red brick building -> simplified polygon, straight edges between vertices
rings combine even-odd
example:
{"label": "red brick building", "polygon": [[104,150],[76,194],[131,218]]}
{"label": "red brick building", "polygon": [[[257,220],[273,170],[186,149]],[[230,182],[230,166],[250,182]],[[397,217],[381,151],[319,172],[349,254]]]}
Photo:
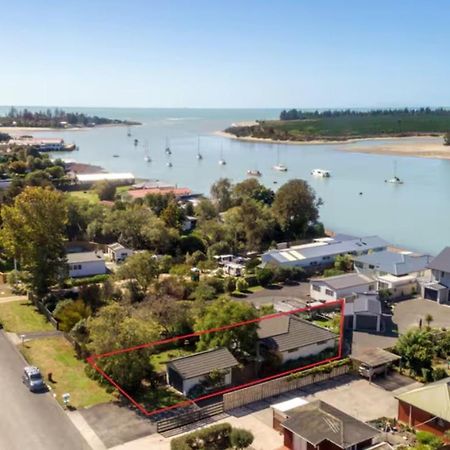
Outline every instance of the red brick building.
{"label": "red brick building", "polygon": [[450,377],[401,394],[396,397],[399,401],[398,412],[398,420],[412,427],[425,431],[431,432],[441,437],[446,431],[450,430]]}

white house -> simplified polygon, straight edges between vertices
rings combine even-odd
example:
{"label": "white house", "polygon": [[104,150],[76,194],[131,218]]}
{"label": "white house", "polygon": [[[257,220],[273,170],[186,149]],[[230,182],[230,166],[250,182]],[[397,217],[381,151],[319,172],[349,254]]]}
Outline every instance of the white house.
{"label": "white house", "polygon": [[381,332],[381,327],[382,309],[380,300],[376,292],[372,292],[370,293],[361,293],[357,294],[352,298],[346,300],[344,311],[345,327],[349,329],[365,331],[372,331]]}
{"label": "white house", "polygon": [[336,344],[337,335],[326,329],[291,314],[264,319],[259,322],[258,334],[259,340],[259,351],[261,354],[264,350],[274,353],[278,355],[282,363],[293,360],[318,354],[325,350],[335,348]]}
{"label": "white house", "polygon": [[371,292],[376,290],[376,282],[371,278],[365,275],[356,273],[350,273],[326,278],[316,278],[310,280],[310,294],[311,300],[320,302],[335,301],[339,299],[345,299],[357,293]]}
{"label": "white house", "polygon": [[228,386],[232,384],[232,369],[240,364],[238,362],[227,348],[218,348],[197,353],[187,356],[174,359],[168,362],[166,366],[166,373],[167,383],[186,396],[192,388],[207,380],[208,375],[214,371],[221,371],[224,375],[223,383],[219,386],[216,385],[215,388]]}
{"label": "white house", "polygon": [[105,262],[103,257],[103,253],[99,252],[79,252],[75,253],[67,253],[67,262],[69,270],[69,277],[83,277],[104,274],[107,272]]}
{"label": "white house", "polygon": [[447,247],[439,253],[430,263],[428,267],[431,271],[431,281],[423,284],[422,287],[422,295],[425,299],[435,301],[438,303],[449,305],[450,303],[450,247]]}
{"label": "white house", "polygon": [[223,271],[227,274],[231,276],[238,277],[244,275],[245,270],[245,266],[246,265],[235,262],[225,262],[223,266]]}
{"label": "white house", "polygon": [[306,270],[314,270],[321,269],[332,266],[337,256],[344,255],[360,256],[372,252],[385,251],[388,245],[386,241],[377,236],[372,236],[360,238],[344,235],[335,235],[337,236],[314,239],[312,243],[290,247],[284,249],[270,250],[263,254],[261,258],[263,266],[301,267]]}
{"label": "white house", "polygon": [[114,262],[122,262],[129,256],[133,255],[134,251],[131,249],[126,247],[119,243],[116,243],[108,245],[107,249],[107,253],[110,260]]}
{"label": "white house", "polygon": [[118,186],[121,185],[132,185],[135,181],[135,176],[131,173],[106,173],[100,172],[102,173],[76,174],[76,180],[79,186],[91,186],[98,182],[105,181],[109,182]]}

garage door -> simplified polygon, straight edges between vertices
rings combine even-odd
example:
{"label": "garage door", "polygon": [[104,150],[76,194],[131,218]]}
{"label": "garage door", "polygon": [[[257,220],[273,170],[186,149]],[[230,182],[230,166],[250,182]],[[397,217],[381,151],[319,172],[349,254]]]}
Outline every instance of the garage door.
{"label": "garage door", "polygon": [[437,291],[433,289],[425,288],[424,291],[424,298],[430,300],[437,301],[438,292]]}
{"label": "garage door", "polygon": [[361,330],[365,330],[376,331],[377,323],[377,317],[375,316],[369,316],[360,315],[356,316],[356,329]]}

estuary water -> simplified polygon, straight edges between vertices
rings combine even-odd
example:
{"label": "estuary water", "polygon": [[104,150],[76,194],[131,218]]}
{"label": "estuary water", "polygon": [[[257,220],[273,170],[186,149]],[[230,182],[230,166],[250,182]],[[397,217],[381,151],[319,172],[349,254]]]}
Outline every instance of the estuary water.
{"label": "estuary water", "polygon": [[[290,178],[306,179],[325,203],[320,210],[321,219],[327,229],[363,236],[377,234],[393,244],[413,250],[437,254],[444,246],[449,245],[450,219],[450,160],[443,160],[346,152],[338,150],[342,144],[298,145],[242,142],[214,135],[215,131],[222,130],[234,122],[274,118],[278,116],[280,109],[168,109],[64,108],[111,118],[136,120],[142,122],[142,126],[131,127],[131,137],[127,137],[127,127],[105,127],[72,131],[32,132],[37,136],[61,136],[67,143],[76,142],[80,151],[58,154],[64,158],[99,165],[109,171],[131,172],[138,178],[156,179],[191,188],[195,192],[207,194],[212,183],[221,177],[227,177],[236,182],[245,179],[247,170],[254,169],[262,172],[261,182],[275,190]],[[315,167],[330,170],[333,176],[329,179],[315,178],[310,173]],[[396,161],[397,175],[404,181],[403,185],[385,184],[384,179],[392,177]],[[277,161],[277,153],[281,162],[288,167],[288,173],[275,172],[272,167]],[[167,167],[168,157],[164,152],[167,139],[170,146],[172,167]],[[152,162],[144,162],[146,140]],[[378,146],[380,141],[364,141],[363,146]],[[196,159],[198,143],[204,159]],[[217,164],[222,154],[227,164],[222,166]],[[139,144],[135,147],[134,140],[138,138]]]}

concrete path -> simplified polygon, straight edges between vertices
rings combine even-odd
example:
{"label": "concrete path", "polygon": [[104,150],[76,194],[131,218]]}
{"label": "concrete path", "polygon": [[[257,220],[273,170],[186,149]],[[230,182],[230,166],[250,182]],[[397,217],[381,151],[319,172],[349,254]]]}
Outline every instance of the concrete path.
{"label": "concrete path", "polygon": [[90,446],[74,426],[65,413],[52,397],[50,393],[33,394],[22,384],[22,372],[26,363],[22,356],[14,346],[6,337],[4,333],[0,331],[0,396],[2,400],[0,404],[0,449],[17,450],[29,449],[38,450],[88,450]]}

